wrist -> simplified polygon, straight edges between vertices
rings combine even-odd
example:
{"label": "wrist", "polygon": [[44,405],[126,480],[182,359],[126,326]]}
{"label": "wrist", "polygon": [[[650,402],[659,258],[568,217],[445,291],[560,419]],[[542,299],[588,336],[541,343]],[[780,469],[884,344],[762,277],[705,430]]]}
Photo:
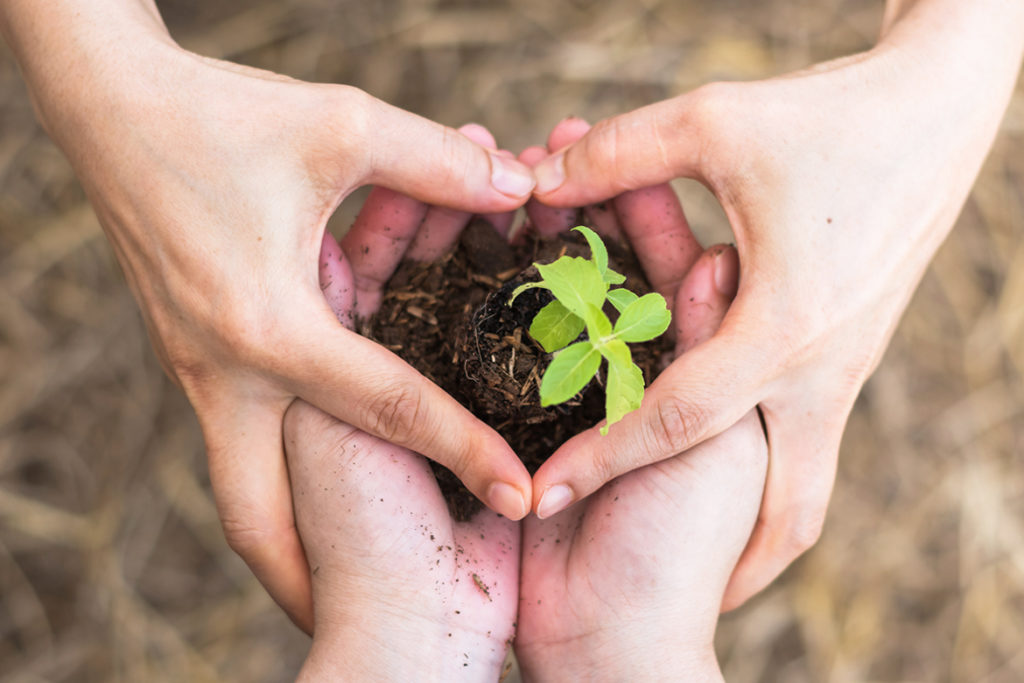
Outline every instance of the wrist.
{"label": "wrist", "polygon": [[79,135],[116,114],[118,107],[138,96],[148,83],[159,78],[160,64],[171,54],[181,51],[169,36],[154,6],[145,0],[99,0],[85,4],[68,0],[40,3],[29,0],[14,0],[0,5],[0,29],[13,51],[24,76],[33,105],[43,127],[60,143],[62,129],[76,128]]}
{"label": "wrist", "polygon": [[704,683],[718,682],[722,680],[712,640],[674,631],[671,638],[652,638],[649,632],[650,624],[634,624],[615,628],[602,628],[577,638],[560,639],[556,642],[545,643],[516,641],[516,653],[525,681],[536,683],[565,680],[568,674],[573,680],[612,683],[636,680],[683,680]]}
{"label": "wrist", "polygon": [[982,103],[995,102],[1000,111],[999,101],[1008,98],[1014,84],[1024,50],[1024,3],[1004,0],[973,0],[969,4],[957,0],[888,0],[876,52],[891,52],[907,76],[922,79],[921,88],[940,89],[954,84],[959,89],[952,92],[964,100],[977,93]]}
{"label": "wrist", "polygon": [[404,609],[378,607],[360,610],[359,618],[324,623],[318,619],[310,652],[299,676],[298,681],[373,680],[390,681],[430,680],[493,681],[498,679],[509,645],[499,634],[462,628],[462,624],[425,619]]}

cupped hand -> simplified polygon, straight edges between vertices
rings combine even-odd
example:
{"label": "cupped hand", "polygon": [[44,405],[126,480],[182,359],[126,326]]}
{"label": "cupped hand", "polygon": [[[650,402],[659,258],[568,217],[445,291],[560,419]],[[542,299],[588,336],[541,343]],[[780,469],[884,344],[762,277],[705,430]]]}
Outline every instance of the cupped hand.
{"label": "cupped hand", "polygon": [[[519,536],[517,523],[485,509],[468,522],[454,523],[426,459],[408,449],[388,442],[338,420],[299,399],[287,411],[284,422],[285,447],[297,526],[309,565],[312,585],[314,640],[299,680],[371,679],[376,680],[495,680],[513,635],[518,596]],[[380,283],[388,279],[404,253],[420,259],[438,257],[450,248],[470,215],[426,206],[392,191],[374,189],[356,223],[340,246],[326,233],[320,257],[320,279],[325,298],[343,324],[350,324],[354,316],[373,314],[381,298]],[[369,244],[381,237],[403,241],[403,249],[370,260],[355,245]],[[494,145],[487,131],[470,125],[463,130],[485,145]]]}
{"label": "cupped hand", "polygon": [[[970,4],[934,0],[889,13],[883,40],[870,52],[764,82],[717,84],[601,122],[571,146],[547,157],[535,167],[538,200],[552,207],[578,206],[679,177],[694,177],[708,186],[724,207],[735,234],[742,273],[736,298],[720,329],[710,340],[681,355],[650,387],[642,407],[602,437],[593,429],[565,443],[534,476],[534,505],[542,517],[584,497],[621,474],[675,456],[726,430],[759,404],[765,420],[772,461],[757,529],[732,581],[724,606],[736,606],[767,584],[819,536],[831,492],[842,431],[857,394],[878,361],[924,269],[956,218],[994,135],[1018,67],[1022,41],[1020,31],[1002,26],[1021,10],[1004,3]],[[656,221],[628,235],[642,258],[660,259],[688,246]],[[723,254],[715,263],[714,287],[730,295],[736,262]],[[664,294],[671,292],[671,268],[664,279],[652,272]]]}
{"label": "cupped hand", "polygon": [[313,644],[299,680],[496,681],[513,636],[517,608],[519,561],[519,525],[484,508],[470,522],[453,522],[427,461],[419,455],[354,428],[299,400],[285,414],[285,440],[298,528],[311,570],[314,615]]}
{"label": "cupped hand", "polygon": [[349,261],[358,315],[370,311],[382,281],[382,263],[401,255],[427,210],[417,199],[472,212],[508,211],[524,203],[534,183],[528,168],[460,133],[388,105],[352,87],[308,83],[191,54],[160,37],[139,39],[134,53],[104,74],[102,104],[53,104],[40,94],[44,124],[70,157],[112,243],[165,369],[182,386],[198,415],[207,446],[212,485],[227,538],[293,618],[308,612],[308,582],[295,529],[282,444],[282,419],[296,396],[364,431],[442,463],[495,510],[511,518],[523,517],[530,505],[530,477],[506,443],[458,403],[386,349],[339,325],[318,287],[316,265],[326,221],[345,196],[363,184],[391,188],[415,199],[383,201],[384,194],[373,195],[343,247]]}
{"label": "cupped hand", "polygon": [[[306,671],[322,674],[345,666],[350,674],[374,659],[367,653],[387,637],[405,656],[391,655],[364,672],[399,681],[404,666],[422,674],[427,661],[447,672],[457,671],[464,676],[500,667],[515,619],[518,572],[518,530],[515,522],[485,510],[466,523],[454,523],[424,457],[341,421],[298,399],[285,414],[284,435],[295,517],[308,565],[302,565],[308,595],[311,575],[313,606],[302,604],[301,623],[315,626],[314,647]],[[374,188],[341,245],[325,232],[319,259],[319,285],[332,313],[346,328],[377,310],[383,294],[383,287],[403,258],[432,261],[450,250],[472,214],[428,205],[388,189]],[[495,140],[480,126],[468,125],[459,130],[483,146],[493,149]],[[510,214],[490,217],[500,228],[508,225]],[[451,657],[415,656],[429,651],[454,653]],[[352,643],[367,638],[371,641],[356,649]],[[443,639],[435,642],[426,638],[439,632]],[[388,249],[373,249],[386,241]]]}
{"label": "cupped hand", "polygon": [[[683,454],[640,468],[613,480],[570,509],[542,520],[532,517],[524,520],[522,573],[516,653],[528,680],[563,680],[565,670],[572,670],[574,680],[722,680],[713,651],[713,637],[727,581],[754,527],[767,468],[767,449],[757,416],[751,411],[730,429]],[[722,258],[735,258],[728,246],[709,249],[692,265],[680,263],[674,309],[674,329],[680,353],[713,335],[732,298],[715,287],[715,262]],[[661,200],[672,199],[660,187],[616,198],[616,212],[624,216],[624,233],[633,217],[665,213]],[[677,232],[687,231],[685,221],[676,225]],[[567,132],[565,123],[554,137]]]}

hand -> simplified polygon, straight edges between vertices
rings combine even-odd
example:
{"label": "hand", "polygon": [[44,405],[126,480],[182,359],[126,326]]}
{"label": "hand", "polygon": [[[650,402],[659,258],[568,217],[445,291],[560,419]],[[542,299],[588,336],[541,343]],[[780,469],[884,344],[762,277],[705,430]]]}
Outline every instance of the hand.
{"label": "hand", "polygon": [[[765,82],[717,84],[602,122],[573,145],[536,165],[537,199],[551,206],[577,206],[682,176],[700,179],[718,196],[733,227],[742,267],[738,296],[714,338],[679,357],[650,388],[642,408],[602,437],[593,429],[565,443],[534,476],[534,507],[543,516],[586,496],[622,473],[669,458],[723,431],[759,404],[766,422],[772,462],[758,526],[727,592],[725,608],[736,606],[767,584],[818,537],[831,491],[841,434],[857,393],[877,363],[925,267],[953,223],[996,131],[1022,54],[1024,7],[1020,3],[920,0],[910,8],[891,2],[882,41],[870,52]],[[645,241],[670,249],[657,224],[629,236],[642,256]],[[720,260],[715,282],[728,293],[731,260]]]}
{"label": "hand", "polygon": [[[287,410],[284,423],[285,443],[297,525],[311,570],[315,628],[312,648],[299,680],[496,680],[514,631],[518,591],[519,539],[518,524],[484,509],[467,523],[454,523],[426,460],[412,451],[389,443],[339,421],[299,399]],[[382,292],[354,286],[353,273],[374,268],[379,282],[386,281],[402,256],[366,260],[363,249],[345,249],[384,236],[407,241],[420,222],[409,217],[424,217],[409,254],[435,257],[449,249],[470,216],[427,207],[388,190],[374,190],[362,213],[341,247],[326,233],[321,254],[321,286],[331,307],[343,322],[350,321],[355,310],[373,313]],[[494,145],[487,131],[472,125],[463,130],[485,145]]]}
{"label": "hand", "polygon": [[[183,388],[197,412],[207,443],[211,481],[228,540],[292,617],[308,628],[309,592],[307,571],[295,529],[282,444],[282,419],[296,395],[365,432],[424,455],[448,467],[491,507],[511,518],[523,517],[530,505],[530,476],[506,443],[450,397],[384,348],[338,325],[317,284],[316,261],[326,221],[345,196],[360,185],[386,186],[418,199],[475,212],[506,211],[523,204],[534,184],[530,171],[508,156],[488,150],[461,134],[388,105],[351,87],[310,84],[185,52],[172,42],[151,3],[105,0],[85,4],[59,0],[44,7],[26,2],[3,3],[0,24],[20,60],[44,126],[71,159],[119,259],[165,369]],[[356,229],[345,242],[361,314],[372,306],[372,290],[380,285],[380,260],[399,257],[427,208],[409,199],[401,206],[409,233],[388,232],[377,195],[364,210],[362,221],[378,228]]]}
{"label": "hand", "polygon": [[454,523],[428,464],[422,457],[338,421],[300,400],[285,415],[285,439],[298,527],[311,569],[315,623],[312,649],[298,680],[446,680],[497,680],[514,632],[518,594],[519,542],[518,524],[483,509],[469,522]]}
{"label": "hand", "polygon": [[[725,586],[754,526],[767,467],[767,450],[756,414],[751,412],[732,428],[683,454],[633,471],[614,480],[569,510],[543,520],[524,520],[522,576],[516,649],[521,668],[531,680],[560,680],[569,669],[577,680],[659,680],[722,681],[712,643]],[[673,319],[679,352],[712,336],[731,300],[714,286],[715,261],[732,248],[716,246],[700,257],[678,288]],[[628,219],[664,214],[663,202],[645,202],[665,187],[619,197],[613,202],[628,235]],[[577,120],[555,130],[553,142],[581,124]],[[686,232],[685,221],[674,228]]]}

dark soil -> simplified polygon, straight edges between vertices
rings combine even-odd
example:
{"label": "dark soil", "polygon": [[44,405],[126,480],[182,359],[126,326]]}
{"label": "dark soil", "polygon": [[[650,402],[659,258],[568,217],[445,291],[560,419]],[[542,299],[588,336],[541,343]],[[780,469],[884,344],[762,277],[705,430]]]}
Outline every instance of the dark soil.
{"label": "dark soil", "polygon": [[[483,220],[474,220],[464,232],[455,250],[437,263],[404,262],[389,282],[380,311],[364,325],[363,333],[384,344],[470,409],[472,413],[496,429],[517,453],[532,474],[563,441],[604,419],[604,371],[570,402],[543,409],[539,403],[539,382],[551,357],[526,332],[536,312],[552,298],[548,291],[540,289],[526,290],[510,308],[507,303],[516,286],[539,278],[533,262],[550,263],[562,254],[589,257],[589,247],[576,232],[561,238],[510,246]],[[479,501],[445,468],[434,465],[438,480],[455,519],[465,520],[481,507]],[[610,266],[628,277],[624,286],[641,295],[651,290],[631,252],[621,245],[609,244]],[[631,346],[634,360],[641,368],[648,384],[658,372],[666,343],[665,339]]]}

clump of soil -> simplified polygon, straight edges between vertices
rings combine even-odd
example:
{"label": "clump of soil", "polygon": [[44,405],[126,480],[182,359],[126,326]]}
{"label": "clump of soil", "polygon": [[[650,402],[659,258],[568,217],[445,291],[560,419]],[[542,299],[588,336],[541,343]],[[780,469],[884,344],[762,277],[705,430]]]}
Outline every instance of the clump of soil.
{"label": "clump of soil", "polygon": [[[535,313],[552,299],[549,291],[537,288],[525,291],[508,307],[511,292],[522,283],[540,279],[533,262],[550,263],[564,253],[590,258],[585,240],[576,233],[550,240],[532,240],[512,247],[484,220],[475,220],[466,228],[455,250],[441,260],[431,263],[404,262],[390,280],[379,312],[364,324],[362,332],[389,348],[467,407],[473,414],[497,430],[519,456],[532,474],[563,441],[604,419],[604,368],[571,402],[542,409],[539,399],[539,383],[551,357],[527,333]],[[465,520],[480,508],[480,502],[445,468],[434,465],[435,473],[455,519]],[[651,289],[631,252],[624,246],[608,243],[610,267],[627,276],[624,286],[641,296]],[[666,343],[665,339],[631,346],[634,360],[643,371],[647,384],[656,376]]]}

